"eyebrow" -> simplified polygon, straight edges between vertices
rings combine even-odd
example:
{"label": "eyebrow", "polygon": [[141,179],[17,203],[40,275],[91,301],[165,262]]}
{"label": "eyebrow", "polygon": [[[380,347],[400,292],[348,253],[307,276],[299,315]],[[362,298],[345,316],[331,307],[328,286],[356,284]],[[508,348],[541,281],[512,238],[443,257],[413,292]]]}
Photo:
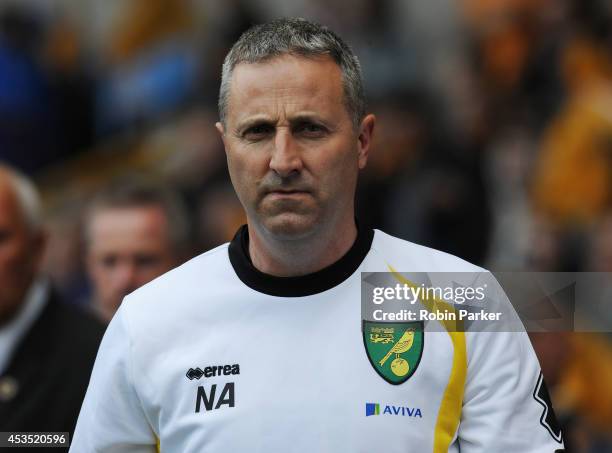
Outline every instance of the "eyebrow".
{"label": "eyebrow", "polygon": [[[244,131],[256,125],[267,125],[274,126],[277,121],[269,117],[259,115],[247,119],[237,125],[235,129],[238,133]],[[330,127],[328,122],[315,113],[303,112],[289,118],[289,122],[290,126],[294,126],[306,122],[320,123]]]}
{"label": "eyebrow", "polygon": [[262,116],[255,116],[238,123],[234,129],[236,133],[240,133],[256,125],[272,125],[276,122],[268,117]]}

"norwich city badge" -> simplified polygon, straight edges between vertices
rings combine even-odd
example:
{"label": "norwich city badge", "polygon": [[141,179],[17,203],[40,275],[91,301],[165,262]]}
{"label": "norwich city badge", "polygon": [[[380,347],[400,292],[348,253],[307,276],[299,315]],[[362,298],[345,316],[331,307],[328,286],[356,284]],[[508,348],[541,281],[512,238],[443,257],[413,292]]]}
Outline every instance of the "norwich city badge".
{"label": "norwich city badge", "polygon": [[424,345],[424,339],[423,322],[374,322],[364,320],[362,328],[365,348],[370,362],[378,374],[389,383],[396,385],[402,384],[410,378],[417,369],[421,359]]}

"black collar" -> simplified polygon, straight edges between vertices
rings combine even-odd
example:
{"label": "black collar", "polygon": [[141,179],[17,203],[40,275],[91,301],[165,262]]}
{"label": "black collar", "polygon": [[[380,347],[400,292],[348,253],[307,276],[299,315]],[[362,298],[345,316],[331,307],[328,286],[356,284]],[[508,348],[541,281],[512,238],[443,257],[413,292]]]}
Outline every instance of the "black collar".
{"label": "black collar", "polygon": [[236,233],[229,246],[229,257],[234,270],[242,282],[254,290],[269,295],[283,297],[300,297],[313,295],[331,289],[344,281],[355,272],[369,251],[371,246],[374,234],[373,229],[358,225],[357,238],[346,254],[336,262],[325,268],[314,273],[295,277],[280,277],[263,273],[253,266],[249,253],[249,237],[247,225],[243,225]]}

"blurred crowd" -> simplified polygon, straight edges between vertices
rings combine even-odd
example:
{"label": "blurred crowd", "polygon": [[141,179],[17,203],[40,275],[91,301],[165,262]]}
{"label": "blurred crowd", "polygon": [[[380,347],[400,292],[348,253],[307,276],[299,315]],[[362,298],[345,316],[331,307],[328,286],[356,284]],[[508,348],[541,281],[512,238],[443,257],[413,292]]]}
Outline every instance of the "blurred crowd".
{"label": "blurred crowd", "polygon": [[[358,216],[368,223],[398,237],[446,251],[493,270],[550,271],[612,271],[612,2],[605,0],[299,0],[289,2],[278,0],[0,0],[0,160],[34,179],[42,195],[45,228],[49,236],[40,269],[64,301],[90,311],[106,323],[125,294],[194,255],[229,240],[245,219],[228,177],[222,144],[214,129],[221,63],[230,46],[249,25],[282,16],[303,16],[329,26],[349,42],[362,63],[370,110],[378,116],[374,149],[357,191]],[[573,452],[612,452],[612,335],[608,334],[532,334],[532,338]]]}

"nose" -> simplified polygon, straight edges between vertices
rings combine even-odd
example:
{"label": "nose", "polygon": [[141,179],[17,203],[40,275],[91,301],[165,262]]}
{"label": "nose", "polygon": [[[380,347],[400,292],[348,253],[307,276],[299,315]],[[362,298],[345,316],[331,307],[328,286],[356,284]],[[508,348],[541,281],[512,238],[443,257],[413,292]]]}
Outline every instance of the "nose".
{"label": "nose", "polygon": [[303,167],[300,151],[298,145],[293,138],[289,128],[279,127],[275,135],[274,142],[274,147],[270,161],[269,167],[281,177],[285,178],[299,173]]}
{"label": "nose", "polygon": [[122,293],[126,292],[133,288],[136,280],[136,269],[133,263],[125,262],[120,265],[116,270],[114,277],[116,277],[114,281],[116,290]]}

